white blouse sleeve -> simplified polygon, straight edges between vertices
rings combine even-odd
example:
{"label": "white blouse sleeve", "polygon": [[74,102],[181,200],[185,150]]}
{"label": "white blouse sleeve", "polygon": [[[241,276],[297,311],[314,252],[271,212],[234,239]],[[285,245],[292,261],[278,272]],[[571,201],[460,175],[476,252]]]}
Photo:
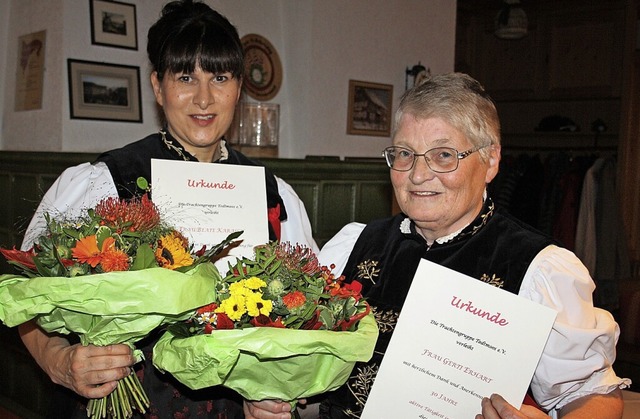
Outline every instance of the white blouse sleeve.
{"label": "white blouse sleeve", "polygon": [[48,213],[55,218],[63,217],[72,219],[82,215],[82,211],[94,207],[100,200],[112,196],[118,196],[117,191],[107,166],[103,163],[92,164],[87,162],[65,170],[56,180],[43,197],[27,229],[21,248],[23,250],[29,250],[46,228],[44,214]]}
{"label": "white blouse sleeve", "polygon": [[534,258],[525,275],[519,293],[523,297],[556,310],[558,314],[532,381],[531,387],[535,400],[554,417],[559,409],[571,401],[589,394],[605,394],[617,388],[625,388],[630,384],[630,380],[617,377],[612,368],[616,353],[615,348],[619,335],[619,328],[612,315],[606,311],[593,306],[592,296],[595,286],[586,268],[571,251],[553,245],[545,248]]}
{"label": "white blouse sleeve", "polygon": [[318,257],[321,265],[328,266],[335,265],[331,272],[339,276],[343,271],[358,238],[365,226],[365,224],[353,222],[345,226],[323,246]]}
{"label": "white blouse sleeve", "polygon": [[312,229],[304,204],[290,185],[280,178],[276,177],[278,187],[278,191],[284,203],[287,214],[287,219],[281,223],[281,242],[289,242],[293,244],[297,244],[304,245],[312,249],[318,255],[319,249],[312,235]]}

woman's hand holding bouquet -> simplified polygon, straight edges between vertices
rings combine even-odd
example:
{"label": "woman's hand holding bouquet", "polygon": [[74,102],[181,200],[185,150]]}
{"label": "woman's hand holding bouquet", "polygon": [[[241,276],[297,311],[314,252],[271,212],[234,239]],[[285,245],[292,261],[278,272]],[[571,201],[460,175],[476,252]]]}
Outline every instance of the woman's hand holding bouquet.
{"label": "woman's hand holding bouquet", "polygon": [[[125,344],[102,346],[72,344],[66,339],[53,334],[49,335],[43,331],[33,322],[27,322],[19,326],[20,333],[28,348],[40,348],[33,355],[55,384],[61,385],[88,399],[99,399],[114,391],[119,380],[132,373],[131,367],[135,362],[131,347]],[[46,342],[34,346],[30,345],[29,340],[44,338]]]}
{"label": "woman's hand holding bouquet", "polygon": [[[55,358],[57,351],[75,351],[81,361],[75,362],[73,368],[93,373],[86,366],[91,360],[100,363],[101,351],[87,345],[104,346],[118,344],[132,345],[158,327],[188,319],[196,308],[209,302],[212,297],[212,285],[221,277],[210,259],[242,233],[236,232],[215,247],[194,252],[186,238],[162,220],[155,206],[146,196],[128,201],[107,197],[80,219],[58,220],[46,216],[47,229],[30,251],[0,249],[1,253],[22,272],[22,276],[0,275],[0,319],[8,326],[15,326],[33,319],[48,334],[77,334],[84,348],[67,349],[60,338],[53,338],[45,349]],[[88,416],[125,418],[130,417],[134,409],[144,412],[149,403],[135,374],[130,373],[119,381],[115,391],[108,396],[89,400]],[[104,348],[105,353],[122,352],[121,365],[130,365],[130,349],[117,345]],[[71,388],[83,386],[67,377],[51,377],[56,381]],[[70,352],[66,352],[64,361],[70,363]],[[114,377],[104,377],[104,382],[110,382]]]}

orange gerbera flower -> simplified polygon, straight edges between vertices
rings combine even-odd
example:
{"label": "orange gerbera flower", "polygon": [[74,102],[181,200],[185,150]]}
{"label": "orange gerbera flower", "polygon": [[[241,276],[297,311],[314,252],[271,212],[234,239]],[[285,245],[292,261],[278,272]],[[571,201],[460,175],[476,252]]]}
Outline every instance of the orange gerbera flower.
{"label": "orange gerbera flower", "polygon": [[[112,237],[107,237],[102,244],[102,250],[98,249],[97,238],[94,234],[83,238],[77,241],[75,246],[72,250],[72,255],[78,262],[87,263],[94,269],[98,264],[103,264],[102,267],[105,272],[128,270],[128,256],[123,252],[115,247],[115,239]],[[106,268],[104,265],[105,258],[107,259],[106,264]]]}
{"label": "orange gerbera flower", "polygon": [[82,263],[88,263],[91,267],[95,268],[99,264],[101,260],[101,253],[97,245],[97,238],[94,234],[83,238],[77,241],[75,246],[72,250],[72,256],[78,261]]}

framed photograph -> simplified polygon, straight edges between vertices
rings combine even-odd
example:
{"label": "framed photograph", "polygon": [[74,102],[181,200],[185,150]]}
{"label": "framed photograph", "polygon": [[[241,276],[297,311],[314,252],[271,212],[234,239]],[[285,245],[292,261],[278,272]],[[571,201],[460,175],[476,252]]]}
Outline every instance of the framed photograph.
{"label": "framed photograph", "polygon": [[137,41],[136,5],[115,1],[89,0],[90,4],[91,30],[92,44],[138,50]]}
{"label": "framed photograph", "polygon": [[68,59],[68,74],[70,105],[70,115],[72,119],[84,119],[135,122],[142,122],[140,79],[140,72],[139,67],[123,65]]}
{"label": "framed photograph", "polygon": [[391,85],[350,80],[349,85],[348,119],[347,124],[347,134],[352,135],[385,136],[390,136],[391,116],[393,93],[393,86]]}

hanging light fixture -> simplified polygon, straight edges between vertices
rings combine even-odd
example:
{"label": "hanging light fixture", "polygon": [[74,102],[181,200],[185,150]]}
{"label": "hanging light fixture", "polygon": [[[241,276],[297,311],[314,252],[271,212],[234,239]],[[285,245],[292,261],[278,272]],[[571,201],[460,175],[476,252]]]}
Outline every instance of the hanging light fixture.
{"label": "hanging light fixture", "polygon": [[405,71],[405,90],[411,87],[413,87],[421,83],[423,80],[431,75],[430,69],[428,69],[419,62],[411,68],[407,67]]}
{"label": "hanging light fixture", "polygon": [[520,4],[520,0],[503,0],[501,9],[498,13],[495,20],[495,36],[501,39],[520,39],[526,36],[527,34],[528,21],[527,16]]}

